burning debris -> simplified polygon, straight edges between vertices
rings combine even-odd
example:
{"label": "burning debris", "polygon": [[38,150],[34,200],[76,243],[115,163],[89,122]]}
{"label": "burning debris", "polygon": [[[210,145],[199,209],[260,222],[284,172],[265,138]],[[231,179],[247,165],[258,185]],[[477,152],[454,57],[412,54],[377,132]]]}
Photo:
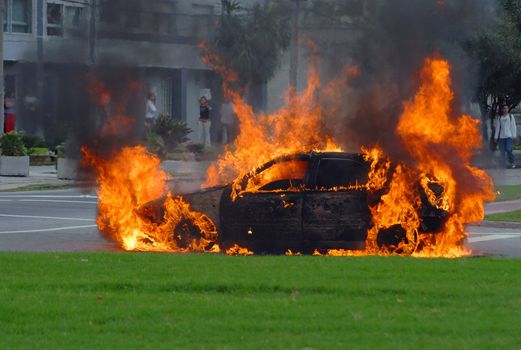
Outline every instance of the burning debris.
{"label": "burning debris", "polygon": [[205,252],[218,252],[214,246],[217,241],[217,233],[215,225],[206,215],[190,210],[189,205],[180,197],[174,197],[169,192],[162,206],[163,212],[159,218],[157,213],[148,212],[142,208],[147,203],[165,195],[167,191],[166,182],[168,176],[160,167],[160,162],[158,158],[150,154],[141,146],[124,148],[115,156],[104,159],[93,154],[87,149],[83,149],[84,161],[96,169],[97,174],[99,202],[98,207],[99,215],[97,222],[100,229],[107,237],[117,242],[126,250],[147,251],[180,252],[196,251]]}

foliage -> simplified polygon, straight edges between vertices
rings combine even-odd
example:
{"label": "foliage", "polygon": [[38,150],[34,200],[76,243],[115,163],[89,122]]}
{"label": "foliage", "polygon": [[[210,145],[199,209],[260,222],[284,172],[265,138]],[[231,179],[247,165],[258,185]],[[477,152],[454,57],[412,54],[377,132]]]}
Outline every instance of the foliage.
{"label": "foliage", "polygon": [[475,94],[475,98],[480,104],[483,114],[493,116],[499,112],[500,104],[507,103],[511,109],[521,103],[521,55],[518,54],[521,50],[521,0],[500,0],[501,12],[495,24],[490,28],[486,28],[474,38],[465,44],[467,51],[479,61],[479,81]]}
{"label": "foliage", "polygon": [[56,155],[59,158],[65,158],[65,143],[60,143],[55,147]]}
{"label": "foliage", "polygon": [[170,115],[160,115],[156,120],[153,127],[153,131],[163,139],[163,145],[168,153],[173,150],[181,143],[188,141],[188,136],[192,131],[186,124],[186,123]]}
{"label": "foliage", "polygon": [[155,153],[159,155],[163,155],[165,151],[165,144],[162,137],[151,129],[146,129],[144,137],[144,141],[145,145],[150,152]]}
{"label": "foliage", "polygon": [[28,154],[31,155],[48,155],[49,153],[49,149],[45,147],[30,147],[32,148],[28,148]]}
{"label": "foliage", "polygon": [[43,349],[80,348],[268,349],[518,349],[521,342],[519,327],[521,288],[519,281],[521,259],[481,258],[457,259],[420,259],[392,257],[341,258],[301,256],[273,256],[231,257],[219,255],[179,254],[50,253],[44,254],[0,253],[0,325],[3,349],[32,349],[36,344]]}
{"label": "foliage", "polygon": [[27,156],[27,150],[23,142],[23,133],[14,131],[8,133],[3,135],[0,139],[0,147],[2,151],[2,155],[7,156]]}
{"label": "foliage", "polygon": [[491,221],[510,222],[521,222],[521,210],[517,210],[515,211],[500,213],[492,214],[485,216],[485,220]]}
{"label": "foliage", "polygon": [[27,134],[23,135],[23,141],[26,147],[29,148],[43,148],[47,147],[47,145],[45,141],[42,137],[34,135],[30,135]]}
{"label": "foliage", "polygon": [[205,146],[201,144],[197,143],[191,143],[186,146],[188,150],[189,151],[193,153],[194,153],[198,154],[203,153],[204,149]]}
{"label": "foliage", "polygon": [[272,2],[265,7],[258,4],[247,10],[241,7],[239,1],[233,0],[222,0],[223,9],[220,21],[213,44],[217,53],[231,70],[235,71],[241,80],[241,86],[264,83],[274,75],[283,54],[290,42],[289,18],[291,13],[289,1],[282,1]]}
{"label": "foliage", "polygon": [[311,7],[309,12],[313,15],[312,19],[317,22],[329,26],[347,24],[351,23],[355,18],[360,19],[364,14],[364,0],[316,0],[311,3]]}

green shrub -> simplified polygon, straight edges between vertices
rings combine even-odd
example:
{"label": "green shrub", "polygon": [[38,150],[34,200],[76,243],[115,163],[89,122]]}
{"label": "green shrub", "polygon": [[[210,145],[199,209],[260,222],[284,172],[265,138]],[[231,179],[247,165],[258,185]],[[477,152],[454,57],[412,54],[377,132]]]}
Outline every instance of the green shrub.
{"label": "green shrub", "polygon": [[33,148],[46,148],[47,146],[46,142],[45,141],[42,137],[34,135],[23,135],[23,137],[22,138],[25,146],[30,149]]}
{"label": "green shrub", "polygon": [[145,131],[144,140],[145,145],[150,152],[155,153],[159,155],[161,155],[165,153],[165,144],[163,138],[157,133],[152,130],[149,129]]}
{"label": "green shrub", "polygon": [[28,148],[28,154],[31,155],[49,155],[49,149],[45,147],[31,147],[33,148]]}
{"label": "green shrub", "polygon": [[187,150],[193,153],[199,154],[203,153],[204,149],[204,145],[202,144],[192,143],[194,144],[189,144],[186,146]]}
{"label": "green shrub", "polygon": [[184,142],[189,141],[187,135],[193,131],[186,125],[186,123],[172,116],[168,115],[160,115],[156,120],[153,127],[153,131],[163,138],[164,144],[166,151],[170,152],[174,150],[178,145]]}
{"label": "green shrub", "polygon": [[65,143],[59,143],[55,148],[55,150],[57,158],[65,158]]}
{"label": "green shrub", "polygon": [[27,156],[27,150],[23,142],[23,133],[14,131],[5,134],[0,138],[0,142],[1,154],[5,156]]}

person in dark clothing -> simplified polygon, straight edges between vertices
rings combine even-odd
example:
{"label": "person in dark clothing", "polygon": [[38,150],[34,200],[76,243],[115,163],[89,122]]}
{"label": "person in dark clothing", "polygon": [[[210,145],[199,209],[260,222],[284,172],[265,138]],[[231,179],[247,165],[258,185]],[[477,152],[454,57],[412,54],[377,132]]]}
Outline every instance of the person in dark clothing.
{"label": "person in dark clothing", "polygon": [[199,101],[200,105],[199,126],[199,137],[200,143],[206,147],[211,147],[210,134],[210,129],[211,125],[210,112],[212,109],[208,102],[207,98],[204,96],[202,96]]}

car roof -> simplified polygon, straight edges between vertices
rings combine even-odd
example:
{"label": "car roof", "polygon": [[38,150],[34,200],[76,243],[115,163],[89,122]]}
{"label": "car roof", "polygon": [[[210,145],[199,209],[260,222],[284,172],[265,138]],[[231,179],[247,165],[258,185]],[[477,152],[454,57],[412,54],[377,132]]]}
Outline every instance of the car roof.
{"label": "car roof", "polygon": [[321,158],[347,159],[350,160],[363,160],[363,155],[359,153],[339,152],[301,152],[277,157],[272,159],[256,169],[254,172],[256,173],[260,172],[274,164],[286,161],[311,161],[312,159]]}

